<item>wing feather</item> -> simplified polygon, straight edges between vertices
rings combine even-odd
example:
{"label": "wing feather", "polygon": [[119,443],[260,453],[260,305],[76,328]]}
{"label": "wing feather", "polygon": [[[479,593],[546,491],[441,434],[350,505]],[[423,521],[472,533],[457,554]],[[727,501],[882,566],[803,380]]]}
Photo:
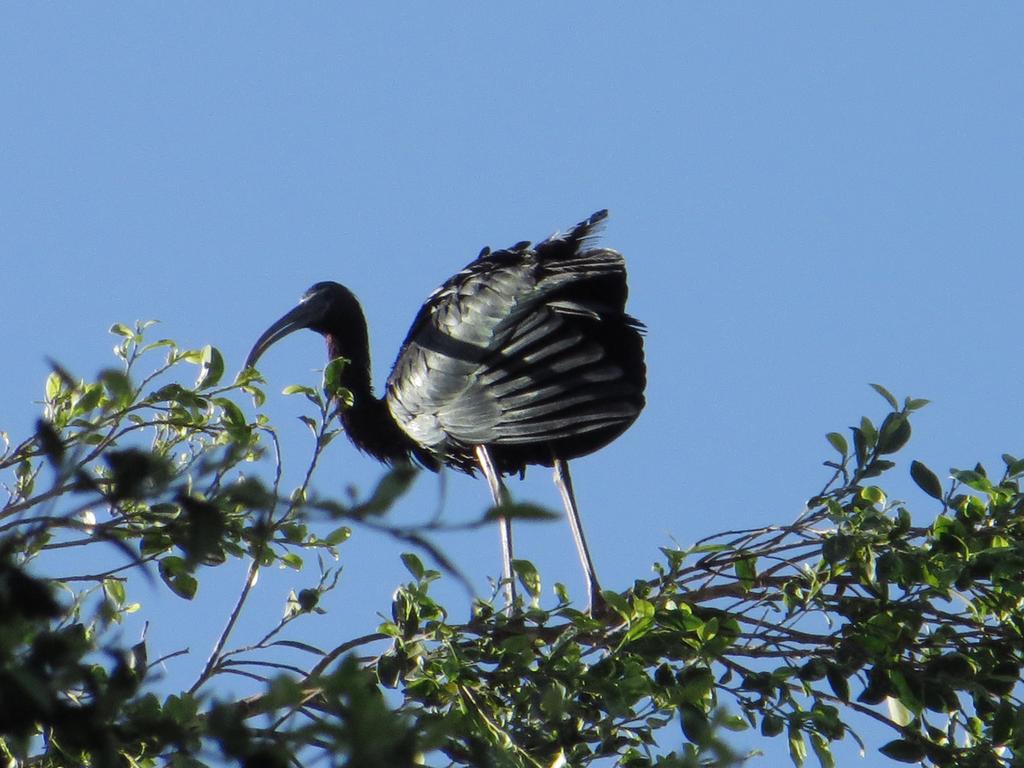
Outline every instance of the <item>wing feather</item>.
{"label": "wing feather", "polygon": [[643,409],[645,377],[641,333],[643,326],[624,312],[627,291],[624,259],[613,250],[585,247],[605,214],[601,211],[566,234],[554,236],[532,248],[526,242],[506,251],[486,252],[434,292],[414,322],[387,384],[387,403],[398,424],[418,443],[439,457],[466,469],[472,468],[472,447],[487,444],[504,472],[530,463],[549,463],[555,454],[568,458],[596,449],[626,428]]}

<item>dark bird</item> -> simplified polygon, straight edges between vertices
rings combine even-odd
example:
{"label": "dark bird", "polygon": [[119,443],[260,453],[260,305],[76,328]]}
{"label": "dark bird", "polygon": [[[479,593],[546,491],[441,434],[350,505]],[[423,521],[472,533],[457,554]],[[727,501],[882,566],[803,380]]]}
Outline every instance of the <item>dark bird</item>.
{"label": "dark bird", "polygon": [[[342,425],[355,446],[388,465],[413,459],[436,472],[443,464],[471,474],[479,468],[487,479],[496,507],[509,498],[501,476],[524,471],[529,464],[553,467],[586,577],[591,611],[604,608],[598,580],[585,540],[569,474],[568,461],[601,449],[628,428],[643,409],[646,378],[641,323],[626,313],[627,288],[625,263],[620,253],[590,244],[608,211],[602,209],[564,234],[556,234],[534,246],[525,241],[505,250],[484,249],[476,259],[436,290],[419,310],[387,380],[384,398],[373,396],[367,326],[359,301],[346,287],[334,282],[317,282],[302,297],[299,304],[267,329],[253,346],[245,365],[250,368],[271,345],[297,329],[309,328],[325,337],[329,358],[347,358],[342,384],[352,393],[351,406],[340,411]],[[510,604],[514,604],[510,519],[502,518],[503,579]]]}

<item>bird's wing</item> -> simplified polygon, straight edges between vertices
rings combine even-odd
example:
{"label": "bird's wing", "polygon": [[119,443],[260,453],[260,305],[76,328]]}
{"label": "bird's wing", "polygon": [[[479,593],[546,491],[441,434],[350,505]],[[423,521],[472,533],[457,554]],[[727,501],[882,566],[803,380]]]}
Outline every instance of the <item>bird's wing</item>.
{"label": "bird's wing", "polygon": [[625,266],[621,255],[608,249],[583,248],[598,222],[605,218],[601,211],[566,234],[554,236],[532,248],[524,242],[510,250],[484,254],[439,289],[421,310],[388,382],[388,404],[400,425],[416,442],[442,453],[475,445],[506,446],[546,445],[599,430],[624,429],[638,414],[643,405],[644,372],[640,324],[624,313],[626,294]]}

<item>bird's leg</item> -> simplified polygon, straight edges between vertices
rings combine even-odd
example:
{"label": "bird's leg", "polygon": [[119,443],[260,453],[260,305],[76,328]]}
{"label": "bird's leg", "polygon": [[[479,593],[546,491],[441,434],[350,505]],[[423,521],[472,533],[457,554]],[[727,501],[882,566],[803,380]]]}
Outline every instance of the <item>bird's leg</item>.
{"label": "bird's leg", "polygon": [[[503,563],[503,582],[506,599],[510,610],[514,609],[516,593],[512,564],[513,552],[511,520],[502,514],[499,518]],[[509,501],[509,494],[494,466],[486,446],[480,445],[475,448],[476,457],[490,488],[495,507],[501,507]]]}
{"label": "bird's leg", "polygon": [[571,528],[581,564],[585,574],[587,584],[590,614],[596,616],[602,615],[607,607],[601,592],[597,576],[585,537],[580,516],[574,495],[571,478],[567,461],[557,458],[554,461],[554,480],[560,491]]}

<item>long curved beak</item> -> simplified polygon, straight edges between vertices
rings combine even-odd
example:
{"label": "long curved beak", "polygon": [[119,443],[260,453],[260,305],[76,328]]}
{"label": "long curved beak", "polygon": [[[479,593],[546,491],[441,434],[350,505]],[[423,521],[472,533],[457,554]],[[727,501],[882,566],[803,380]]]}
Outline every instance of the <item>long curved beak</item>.
{"label": "long curved beak", "polygon": [[248,355],[245,364],[246,368],[254,367],[257,361],[268,348],[281,339],[294,332],[309,327],[315,320],[318,310],[313,301],[303,301],[270,326],[259,338],[254,345]]}

